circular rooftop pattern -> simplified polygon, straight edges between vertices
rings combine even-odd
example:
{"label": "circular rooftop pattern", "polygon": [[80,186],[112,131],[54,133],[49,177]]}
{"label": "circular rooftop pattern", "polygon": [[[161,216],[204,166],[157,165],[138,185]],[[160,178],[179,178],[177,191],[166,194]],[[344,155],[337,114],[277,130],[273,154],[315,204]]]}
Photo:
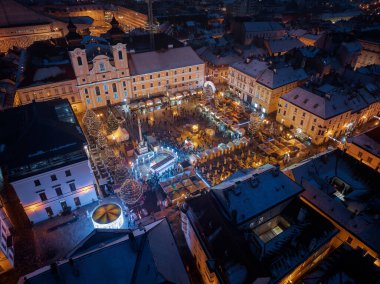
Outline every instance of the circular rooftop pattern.
{"label": "circular rooftop pattern", "polygon": [[123,222],[123,216],[121,207],[119,205],[112,203],[108,204],[104,204],[97,207],[95,209],[92,214],[92,220],[95,228],[119,228],[122,226]]}

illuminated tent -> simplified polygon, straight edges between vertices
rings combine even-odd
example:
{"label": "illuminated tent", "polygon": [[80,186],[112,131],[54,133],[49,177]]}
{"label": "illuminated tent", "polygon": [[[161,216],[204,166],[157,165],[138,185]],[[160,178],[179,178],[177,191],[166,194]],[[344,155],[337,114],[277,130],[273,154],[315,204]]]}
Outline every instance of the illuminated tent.
{"label": "illuminated tent", "polygon": [[108,204],[104,204],[99,206],[93,211],[92,216],[93,223],[95,228],[119,228],[122,226],[123,222],[123,217],[121,208],[119,205],[112,203]]}
{"label": "illuminated tent", "polygon": [[107,139],[115,141],[119,143],[120,142],[124,141],[129,140],[129,135],[128,131],[123,128],[119,127],[109,135],[108,134]]}

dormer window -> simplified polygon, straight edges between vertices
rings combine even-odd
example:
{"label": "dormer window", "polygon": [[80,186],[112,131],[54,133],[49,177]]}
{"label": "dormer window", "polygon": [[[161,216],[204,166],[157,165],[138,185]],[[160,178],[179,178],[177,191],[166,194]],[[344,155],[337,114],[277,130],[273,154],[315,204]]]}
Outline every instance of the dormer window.
{"label": "dormer window", "polygon": [[105,68],[104,63],[100,62],[102,63],[99,63],[99,70],[100,72],[104,72],[105,70]]}

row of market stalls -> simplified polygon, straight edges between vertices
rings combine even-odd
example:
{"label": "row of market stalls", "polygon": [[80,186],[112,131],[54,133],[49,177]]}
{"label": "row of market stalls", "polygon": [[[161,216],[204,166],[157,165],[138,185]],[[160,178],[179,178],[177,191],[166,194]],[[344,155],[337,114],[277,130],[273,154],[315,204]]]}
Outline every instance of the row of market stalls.
{"label": "row of market stalls", "polygon": [[159,182],[160,186],[166,195],[165,206],[169,206],[171,204],[175,204],[183,201],[187,197],[197,193],[208,189],[208,185],[199,177],[193,169],[189,169],[164,181]]}
{"label": "row of market stalls", "polygon": [[194,91],[184,91],[182,92],[177,92],[173,94],[169,94],[168,96],[163,94],[154,98],[146,99],[144,101],[134,102],[129,105],[129,109],[133,110],[148,108],[158,106],[160,106],[165,103],[174,102],[182,100],[184,98],[186,98],[196,94],[196,92]]}
{"label": "row of market stalls", "polygon": [[221,143],[216,147],[209,149],[207,149],[202,152],[198,154],[194,154],[190,156],[190,161],[193,165],[194,164],[199,161],[199,162],[203,162],[209,159],[214,159],[212,158],[218,157],[228,152],[228,151],[232,151],[236,149],[240,149],[241,147],[246,146],[249,142],[249,138],[245,137],[243,137],[239,139],[236,139],[227,143],[228,144]]}
{"label": "row of market stalls", "polygon": [[199,106],[203,112],[207,113],[210,117],[215,122],[219,129],[229,129],[233,132],[239,134],[239,136],[245,136],[245,129],[240,127],[242,125],[249,122],[246,118],[237,112],[230,111],[222,112],[224,110],[219,109],[207,104],[206,102],[200,102]]}

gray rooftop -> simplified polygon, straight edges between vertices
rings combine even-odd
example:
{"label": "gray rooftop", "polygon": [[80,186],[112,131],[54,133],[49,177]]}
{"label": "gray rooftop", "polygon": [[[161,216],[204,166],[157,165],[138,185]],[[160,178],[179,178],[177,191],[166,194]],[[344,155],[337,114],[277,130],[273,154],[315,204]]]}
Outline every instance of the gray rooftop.
{"label": "gray rooftop", "polygon": [[290,66],[279,67],[279,68],[270,67],[268,63],[264,61],[260,61],[255,59],[248,63],[242,62],[238,62],[232,65],[233,68],[238,70],[252,77],[257,80],[257,82],[270,88],[274,89],[293,82],[297,81],[301,81],[307,79],[307,73],[302,69],[295,69]]}
{"label": "gray rooftop", "polygon": [[131,71],[131,75],[137,75],[150,73],[190,66],[196,65],[203,64],[203,62],[191,47],[181,47],[179,48],[173,48],[162,51],[154,51],[135,54],[130,54],[130,60],[129,62]]}
{"label": "gray rooftop", "polygon": [[379,158],[380,158],[380,128],[379,126],[377,127],[372,129],[366,132],[359,135],[352,137],[347,141],[351,142],[356,145],[371,153]]}
{"label": "gray rooftop", "polygon": [[[69,260],[63,260],[58,262],[57,272],[54,272],[49,265],[25,276],[28,282],[21,278],[19,283],[56,283],[58,281],[64,283],[179,283],[190,283],[178,251],[175,241],[168,223],[165,218],[146,226],[146,233],[142,230],[137,230],[133,231],[135,241],[133,242],[128,233],[128,230],[119,234],[120,230],[101,230],[92,234],[76,249],[80,251],[80,254],[71,256],[72,261],[71,265]],[[107,232],[114,241],[108,242],[104,239]],[[97,239],[97,234],[102,234],[101,238]],[[82,246],[87,249],[81,250]]]}
{"label": "gray rooftop", "polygon": [[348,90],[345,90],[337,88],[328,84],[325,84],[314,90],[303,87],[298,87],[281,96],[281,98],[323,119],[328,119],[349,111],[358,111],[368,106],[368,102],[361,94],[352,92],[352,89]]}
{"label": "gray rooftop", "polygon": [[238,175],[212,188],[212,191],[217,197],[226,212],[231,216],[236,212],[236,220],[238,225],[272,208],[279,204],[296,196],[302,191],[302,188],[291,180],[284,174],[280,172],[275,173],[276,169],[272,168],[258,174],[257,171],[249,172],[244,175]]}
{"label": "gray rooftop", "polygon": [[300,165],[294,165],[286,169],[291,172],[298,183],[302,184],[305,190],[301,195],[326,214],[332,219],[374,250],[379,253],[380,251],[380,238],[378,237],[380,230],[380,224],[377,219],[379,212],[380,197],[378,189],[380,182],[380,176],[373,170],[340,150],[336,150],[331,152],[316,156]]}

